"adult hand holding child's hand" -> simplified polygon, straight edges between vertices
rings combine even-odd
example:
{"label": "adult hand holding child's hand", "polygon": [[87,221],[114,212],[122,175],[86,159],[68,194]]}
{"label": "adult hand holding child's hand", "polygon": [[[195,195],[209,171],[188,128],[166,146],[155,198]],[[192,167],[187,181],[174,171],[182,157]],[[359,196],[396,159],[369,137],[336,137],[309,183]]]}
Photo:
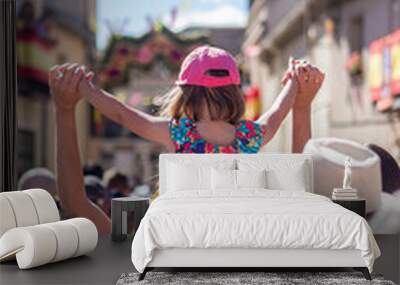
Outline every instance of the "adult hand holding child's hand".
{"label": "adult hand holding child's hand", "polygon": [[301,109],[308,108],[311,104],[322,84],[325,78],[325,74],[321,72],[318,68],[310,64],[306,61],[302,61],[293,59],[290,59],[289,63],[289,67],[282,80],[282,84],[286,84],[287,81],[291,79],[296,79],[298,86],[298,91],[295,102],[293,108],[296,109]]}
{"label": "adult hand holding child's hand", "polygon": [[289,61],[289,67],[282,80],[282,84],[286,84],[288,81],[297,82],[297,90],[295,100],[292,107],[293,109],[293,135],[292,151],[295,153],[302,153],[304,146],[311,136],[311,104],[322,84],[324,80],[325,76],[318,68],[305,61],[296,60],[291,58]]}
{"label": "adult hand holding child's hand", "polygon": [[49,81],[50,91],[54,99],[55,105],[58,110],[73,110],[78,102],[82,97],[82,95],[78,88],[81,82],[86,78],[90,80],[93,75],[90,73],[86,74],[84,66],[82,66],[75,64],[66,63],[66,64],[59,66],[55,66],[50,70],[49,77]]}

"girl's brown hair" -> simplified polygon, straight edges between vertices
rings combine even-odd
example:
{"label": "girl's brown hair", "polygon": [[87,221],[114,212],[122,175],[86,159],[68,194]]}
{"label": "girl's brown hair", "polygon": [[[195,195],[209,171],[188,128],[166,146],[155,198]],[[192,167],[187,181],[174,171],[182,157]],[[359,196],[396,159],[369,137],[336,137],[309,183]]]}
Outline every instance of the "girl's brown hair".
{"label": "girl's brown hair", "polygon": [[201,120],[204,111],[207,110],[210,116],[211,120],[221,120],[235,125],[244,115],[245,109],[244,97],[240,87],[236,85],[231,85],[220,87],[208,87],[188,85],[174,87],[163,99],[163,104],[161,108],[161,115],[171,117],[175,119],[179,119],[183,117],[187,117],[195,121]]}

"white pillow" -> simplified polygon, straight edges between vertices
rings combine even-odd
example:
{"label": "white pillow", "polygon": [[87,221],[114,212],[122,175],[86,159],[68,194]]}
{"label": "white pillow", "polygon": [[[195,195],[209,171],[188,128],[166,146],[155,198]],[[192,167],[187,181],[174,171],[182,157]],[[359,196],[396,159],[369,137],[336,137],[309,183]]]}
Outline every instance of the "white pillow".
{"label": "white pillow", "polygon": [[236,164],[235,160],[220,159],[215,161],[203,160],[205,161],[187,158],[183,159],[177,159],[173,161],[171,160],[166,163],[166,171],[167,175],[166,180],[166,189],[169,191],[204,190],[211,191],[211,168],[220,169],[234,169]]}
{"label": "white pillow", "polygon": [[292,159],[290,160],[267,160],[269,161],[259,160],[248,161],[244,160],[238,160],[238,169],[241,170],[254,171],[262,169],[266,169],[267,183],[267,189],[278,190],[301,191],[306,191],[309,187],[309,182],[307,176],[308,166],[304,160],[296,160]]}
{"label": "white pillow", "polygon": [[215,190],[221,189],[228,190],[236,190],[236,184],[237,186],[236,179],[236,170],[224,169],[220,169],[212,168],[211,173],[212,189]]}
{"label": "white pillow", "polygon": [[237,189],[238,188],[267,188],[267,172],[264,168],[263,170],[235,170],[236,174]]}
{"label": "white pillow", "polygon": [[304,171],[303,166],[299,166],[290,170],[290,172],[283,171],[275,169],[267,171],[268,188],[272,190],[280,190],[297,191],[301,191],[306,192],[307,186],[306,176]]}
{"label": "white pillow", "polygon": [[267,178],[265,170],[253,170],[249,171],[245,170],[240,170],[218,169],[212,168],[211,172],[212,190],[239,190],[243,188],[267,188]]}
{"label": "white pillow", "polygon": [[176,163],[169,163],[167,173],[168,171],[167,187],[169,191],[185,191],[189,190],[210,189],[210,167],[201,167],[193,165],[188,164],[188,165]]}

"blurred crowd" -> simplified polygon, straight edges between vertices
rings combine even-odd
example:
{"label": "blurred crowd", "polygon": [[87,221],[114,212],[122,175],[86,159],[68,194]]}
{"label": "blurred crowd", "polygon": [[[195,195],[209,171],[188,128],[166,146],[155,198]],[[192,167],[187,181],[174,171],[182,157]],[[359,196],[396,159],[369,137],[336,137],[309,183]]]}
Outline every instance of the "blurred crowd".
{"label": "blurred crowd", "polygon": [[[130,177],[112,168],[105,171],[102,166],[98,164],[87,164],[83,167],[84,181],[87,198],[97,205],[109,216],[111,215],[111,199],[114,198],[134,196],[145,197],[150,197],[152,192],[150,184],[142,181],[141,177],[137,176]],[[62,213],[61,203],[57,191],[56,178],[55,174],[48,169],[44,168],[34,168],[25,172],[20,178],[18,182],[18,189],[21,190],[35,188],[41,188],[47,190],[54,198],[61,213]]]}

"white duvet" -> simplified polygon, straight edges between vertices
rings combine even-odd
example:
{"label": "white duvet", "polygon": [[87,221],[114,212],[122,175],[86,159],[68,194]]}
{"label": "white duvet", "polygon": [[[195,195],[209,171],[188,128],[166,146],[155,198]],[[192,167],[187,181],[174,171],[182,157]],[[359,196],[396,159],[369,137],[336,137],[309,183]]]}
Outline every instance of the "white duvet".
{"label": "white duvet", "polygon": [[293,191],[283,191],[260,189],[250,189],[230,192],[209,193],[194,191],[173,192],[164,194],[154,201],[142,220],[134,238],[132,246],[132,261],[136,269],[141,273],[152,258],[155,249],[176,248],[273,248],[356,249],[360,250],[367,267],[372,271],[374,260],[381,254],[367,222],[358,215],[332,202],[328,198],[318,195],[305,192]]}

